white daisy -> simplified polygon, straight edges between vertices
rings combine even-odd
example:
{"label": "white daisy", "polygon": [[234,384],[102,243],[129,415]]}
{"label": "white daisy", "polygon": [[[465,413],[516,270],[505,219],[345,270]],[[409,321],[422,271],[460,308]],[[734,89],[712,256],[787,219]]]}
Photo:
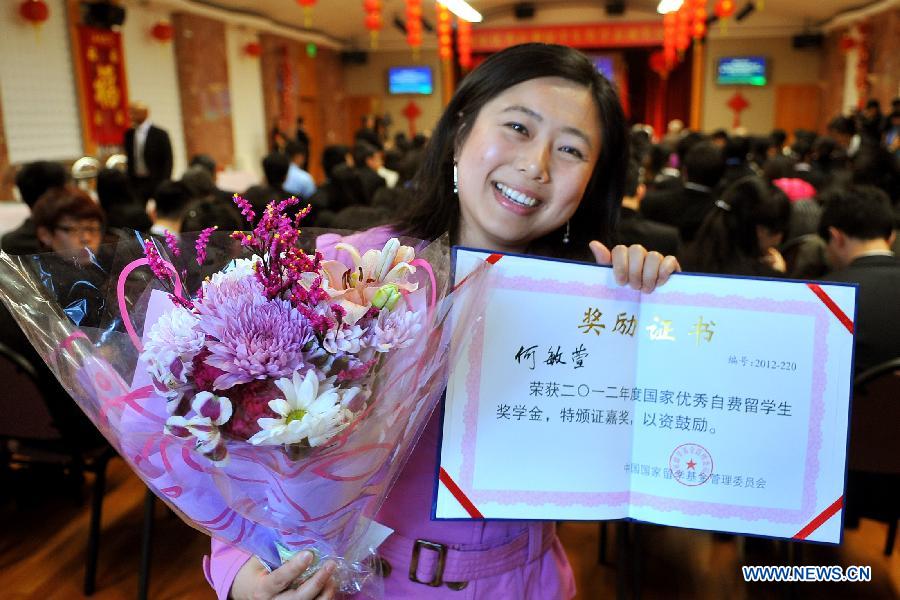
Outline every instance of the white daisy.
{"label": "white daisy", "polygon": [[304,378],[297,370],[291,379],[285,378],[276,380],[275,384],[282,392],[285,398],[276,398],[268,403],[269,407],[278,414],[278,418],[261,418],[256,421],[262,430],[249,439],[253,445],[278,445],[299,443],[306,440],[312,448],[324,444],[347,425],[353,413],[342,405],[342,396],[351,394],[355,395],[360,391],[356,388],[345,390],[333,387],[327,383],[320,384],[316,374],[310,369]]}

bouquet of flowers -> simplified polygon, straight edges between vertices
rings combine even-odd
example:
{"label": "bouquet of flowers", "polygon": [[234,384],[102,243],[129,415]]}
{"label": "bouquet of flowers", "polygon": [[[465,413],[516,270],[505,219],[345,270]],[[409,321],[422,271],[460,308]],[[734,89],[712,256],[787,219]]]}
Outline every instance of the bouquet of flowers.
{"label": "bouquet of flowers", "polygon": [[[53,301],[45,259],[0,256],[0,288],[11,312],[64,387],[151,489],[193,526],[255,554],[272,569],[303,548],[338,562],[337,574],[343,592],[366,591],[372,570],[367,559],[377,545],[371,522],[445,387],[454,331],[467,331],[463,321],[475,315],[461,306],[478,297],[479,273],[451,291],[447,289],[448,257],[446,243],[425,244],[389,238],[364,251],[346,241],[334,244],[331,260],[309,246],[309,236],[298,228],[309,207],[289,216],[299,201],[294,198],[270,204],[258,219],[248,202],[236,196],[235,201],[254,230],[223,235],[212,228],[201,232],[192,246],[188,237],[142,238],[121,242],[89,264],[105,264],[100,316],[77,327]],[[350,260],[335,260],[340,252]]]}

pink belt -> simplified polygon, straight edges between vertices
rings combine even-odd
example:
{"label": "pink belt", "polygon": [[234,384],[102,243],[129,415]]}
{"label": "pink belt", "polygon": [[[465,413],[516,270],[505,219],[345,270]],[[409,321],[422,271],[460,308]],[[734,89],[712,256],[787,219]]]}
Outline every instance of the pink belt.
{"label": "pink belt", "polygon": [[409,565],[409,577],[411,581],[435,587],[447,582],[466,582],[477,579],[495,576],[521,567],[542,556],[550,547],[556,538],[554,522],[539,525],[531,524],[526,531],[506,543],[489,548],[469,549],[460,549],[424,539],[411,540],[394,532],[378,547],[377,554],[387,560],[393,568],[404,568]]}

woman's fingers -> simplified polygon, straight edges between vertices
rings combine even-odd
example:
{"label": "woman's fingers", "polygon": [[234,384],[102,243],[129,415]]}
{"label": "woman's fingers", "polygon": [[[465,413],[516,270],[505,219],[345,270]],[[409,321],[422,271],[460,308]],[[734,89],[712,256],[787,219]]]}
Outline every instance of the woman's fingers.
{"label": "woman's fingers", "polygon": [[589,243],[589,247],[593,254],[596,262],[601,265],[610,265],[612,261],[610,250],[600,242],[595,240]]}
{"label": "woman's fingers", "polygon": [[641,275],[641,291],[645,293],[650,293],[656,288],[659,282],[660,268],[663,261],[663,257],[659,252],[653,251],[647,254],[644,258],[643,265],[643,269]]}
{"label": "woman's fingers", "polygon": [[271,598],[282,592],[289,587],[291,583],[305,571],[311,563],[313,557],[311,552],[304,551],[299,553],[281,566],[263,577],[259,591],[265,598]]}
{"label": "woman's fingers", "polygon": [[662,285],[667,282],[672,274],[676,272],[680,272],[681,268],[675,256],[669,255],[663,259],[659,269],[659,272],[657,282],[657,287]]}
{"label": "woman's fingers", "polygon": [[628,260],[627,270],[628,278],[627,283],[632,289],[639,290],[643,289],[644,285],[644,267],[648,254],[644,247],[636,244],[631,246],[626,249]]}
{"label": "woman's fingers", "polygon": [[612,263],[613,271],[616,283],[623,286],[629,282],[630,264],[630,254],[628,248],[622,245],[616,245],[612,251]]}
{"label": "woman's fingers", "polygon": [[331,579],[336,567],[335,563],[331,561],[326,561],[323,565],[310,579],[305,582],[290,595],[290,600],[332,600],[334,596],[334,584]]}

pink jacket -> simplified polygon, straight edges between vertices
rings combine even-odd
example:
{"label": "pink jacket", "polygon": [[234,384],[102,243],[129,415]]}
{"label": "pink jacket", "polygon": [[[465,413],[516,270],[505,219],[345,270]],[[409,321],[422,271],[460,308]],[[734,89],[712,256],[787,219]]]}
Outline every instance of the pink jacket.
{"label": "pink jacket", "polygon": [[[391,568],[384,580],[384,597],[389,599],[402,598],[454,599],[459,600],[479,598],[529,600],[568,599],[575,595],[574,578],[563,549],[556,535],[554,523],[511,521],[434,521],[430,519],[436,473],[437,450],[440,431],[440,411],[436,410],[405,467],[378,514],[377,520],[395,531],[378,549],[378,554]],[[211,557],[204,557],[204,572],[220,600],[226,600],[237,572],[251,555],[213,538]],[[350,241],[361,250],[381,246],[392,234],[388,228],[380,227],[350,237]],[[433,581],[439,574],[442,582],[467,582],[463,589],[457,590],[461,585],[435,587],[411,581],[409,570],[414,551],[419,554],[416,578],[423,582]],[[340,238],[331,234],[319,238],[318,247],[328,256]],[[437,559],[440,552],[447,552],[443,573],[437,573]],[[423,545],[416,540],[424,540],[446,547]]]}

